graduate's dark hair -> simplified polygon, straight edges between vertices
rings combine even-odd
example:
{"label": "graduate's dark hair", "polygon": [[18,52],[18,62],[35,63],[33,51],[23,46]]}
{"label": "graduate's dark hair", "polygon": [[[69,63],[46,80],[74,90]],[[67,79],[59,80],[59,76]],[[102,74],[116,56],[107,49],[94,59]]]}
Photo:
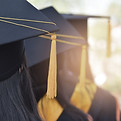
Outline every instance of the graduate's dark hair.
{"label": "graduate's dark hair", "polygon": [[[80,68],[81,54],[81,51],[79,57],[77,61],[74,59],[77,59],[73,57],[73,54],[75,54],[75,51],[74,53],[71,51],[76,50],[76,52],[79,52],[80,50],[80,48],[74,48],[74,49],[67,51],[67,53],[64,52],[60,54],[58,54],[58,65],[57,78],[58,76],[57,83],[58,86],[57,91],[57,97],[56,97],[61,106],[62,106],[68,115],[75,121],[88,121],[87,117],[88,117],[87,115],[80,110],[76,108],[72,105],[71,105],[69,100],[72,94],[73,90],[75,86],[78,81],[79,69],[75,70],[77,69],[73,68],[76,65],[74,64],[78,64],[78,68]],[[32,81],[34,93],[37,100],[38,101],[46,94],[47,86],[48,68],[49,64],[49,60],[46,60],[42,62],[36,65],[35,65],[29,69],[30,71],[30,75],[31,75],[33,80]]]}
{"label": "graduate's dark hair", "polygon": [[5,80],[0,82],[0,121],[41,121],[41,120],[38,114],[37,109],[37,105],[33,93],[30,82],[30,78],[27,70],[25,66],[23,64],[23,70],[22,68],[20,73],[20,71],[18,71],[8,79]]}

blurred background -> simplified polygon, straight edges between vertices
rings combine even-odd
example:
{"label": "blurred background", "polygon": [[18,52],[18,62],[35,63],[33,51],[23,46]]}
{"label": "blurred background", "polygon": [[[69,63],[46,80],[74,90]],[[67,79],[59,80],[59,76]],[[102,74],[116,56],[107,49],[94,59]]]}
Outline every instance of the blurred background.
{"label": "blurred background", "polygon": [[94,77],[96,84],[105,89],[109,91],[114,95],[118,97],[121,106],[121,12],[121,0],[72,0],[28,0],[30,3],[34,5],[37,9],[41,9],[50,6],[54,6],[57,10],[58,12],[63,13],[68,13],[86,15],[111,16],[111,26],[112,24],[111,37],[112,41],[111,45],[111,49],[112,53],[111,52],[111,57],[109,58],[106,57],[106,50],[107,30],[107,20],[105,19],[91,19],[91,17],[88,21],[88,32],[89,52],[89,60]]}

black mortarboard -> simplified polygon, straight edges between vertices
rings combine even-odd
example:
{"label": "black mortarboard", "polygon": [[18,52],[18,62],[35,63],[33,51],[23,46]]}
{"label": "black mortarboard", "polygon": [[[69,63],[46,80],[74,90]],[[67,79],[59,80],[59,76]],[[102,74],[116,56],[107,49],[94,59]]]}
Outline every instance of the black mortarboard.
{"label": "black mortarboard", "polygon": [[63,14],[63,17],[69,21],[76,29],[82,36],[84,36],[85,39],[88,40],[88,21],[90,18],[99,19],[107,19],[108,21],[108,29],[107,44],[107,56],[108,58],[111,54],[111,50],[110,43],[111,45],[110,30],[111,29],[110,26],[111,28],[110,21],[110,16],[101,16],[87,15],[80,15],[76,14],[78,15],[74,14]]}
{"label": "black mortarboard", "polygon": [[74,14],[63,14],[63,17],[69,21],[77,30],[79,33],[83,35],[86,39],[87,41],[88,39],[88,19],[93,18],[103,19],[101,18],[105,19],[110,19],[110,17],[108,16],[95,16],[91,15],[93,16],[89,15],[80,15],[76,14],[78,15]]}
{"label": "black mortarboard", "polygon": [[[49,31],[53,31],[52,30],[55,26],[51,24],[45,24],[37,22],[27,22],[19,20],[19,21],[14,20],[6,19],[5,18],[10,18],[22,19],[26,19],[40,21],[47,21],[49,22],[50,20],[40,12],[36,9],[30,4],[25,0],[11,0],[13,1],[7,0],[3,0],[0,2],[0,29],[0,45],[7,43],[10,43],[18,40],[25,39],[29,37],[32,37],[41,34],[46,33],[42,31],[39,31],[20,26],[9,24],[11,23],[6,23],[2,21],[1,20],[9,21],[14,22],[19,24],[23,24],[34,27],[42,29]],[[4,18],[3,18],[1,17],[6,17]]]}
{"label": "black mortarboard", "polygon": [[[55,33],[57,35],[57,39],[56,42],[59,38],[59,40],[63,40],[66,42],[57,42],[57,54],[58,54],[72,48],[73,47],[75,47],[75,43],[80,45],[84,45],[86,42],[82,39],[76,39],[78,38],[74,39],[73,37],[71,38],[66,38],[64,37],[68,35],[69,37],[73,36],[79,37],[82,38],[80,35],[73,26],[60,15],[53,7],[48,7],[50,8],[47,8],[40,11],[42,12],[50,19],[54,22],[56,23],[59,28],[59,32]],[[51,42],[50,40],[38,37],[30,39],[29,40],[25,42],[26,48],[27,58],[28,66],[31,67],[38,64],[43,61],[49,59],[50,55],[51,46]],[[74,43],[72,44],[68,44],[69,42]],[[66,35],[65,36],[63,36],[63,37],[60,35]],[[52,65],[54,66],[57,64]]]}
{"label": "black mortarboard", "polygon": [[[35,37],[37,38],[32,38],[26,41],[25,44],[26,49],[28,66],[30,67],[43,61],[49,58],[50,56],[51,41],[47,39],[44,39],[40,37]],[[61,34],[73,36],[80,36],[80,35],[73,26],[60,15],[53,7],[48,7],[50,8],[46,8],[40,11],[41,12],[44,14],[55,23],[59,27],[59,31],[55,33],[57,34]],[[60,53],[65,51],[73,47],[74,47],[74,45],[61,43],[59,42],[57,42],[57,53]],[[72,39],[61,37],[57,37],[57,39],[59,39],[64,40],[68,42],[72,42],[82,44],[82,45],[86,43],[84,40],[76,39]],[[40,47],[41,45],[41,49]],[[37,53],[38,52],[40,53]]]}
{"label": "black mortarboard", "polygon": [[[8,78],[17,71],[18,68],[21,64],[23,59],[24,51],[23,41],[24,39],[47,33],[44,31],[40,31],[40,29],[43,29],[47,31],[53,31],[58,28],[55,27],[55,26],[44,14],[37,10],[32,6],[25,0],[12,0],[14,1],[6,0],[2,0],[0,3],[0,80],[4,80]],[[52,23],[47,24],[39,22],[41,21],[47,21]],[[36,29],[37,27],[38,29],[38,30]]]}

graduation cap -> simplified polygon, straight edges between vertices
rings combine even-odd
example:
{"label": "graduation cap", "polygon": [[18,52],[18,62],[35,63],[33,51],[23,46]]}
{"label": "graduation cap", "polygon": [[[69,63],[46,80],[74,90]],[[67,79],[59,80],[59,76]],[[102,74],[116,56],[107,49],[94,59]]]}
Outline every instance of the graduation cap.
{"label": "graduation cap", "polygon": [[85,39],[88,40],[88,21],[90,18],[99,19],[107,19],[108,21],[108,25],[107,29],[108,27],[107,42],[107,54],[106,52],[107,57],[110,57],[111,53],[111,37],[110,39],[111,35],[110,34],[111,30],[110,17],[108,16],[100,16],[86,15],[80,15],[76,14],[78,15],[74,14],[63,14],[63,17],[69,21],[77,30],[82,36],[84,36]]}
{"label": "graduation cap", "polygon": [[[5,44],[11,42],[15,42],[13,41],[25,39],[29,37],[33,37],[37,35],[47,33],[48,30],[49,32],[50,31],[55,27],[51,21],[49,19],[36,9],[30,4],[25,0],[15,0],[13,1],[5,0],[0,2],[0,28],[1,26],[0,33],[1,33],[0,38],[0,44]],[[49,24],[45,24],[44,21],[48,21],[48,23],[50,22],[50,24]],[[39,31],[36,30],[37,27]],[[47,31],[44,31],[45,30],[47,30]],[[41,29],[45,29],[43,30]]]}
{"label": "graduation cap", "polygon": [[14,0],[12,1],[8,0],[4,0],[0,2],[0,80],[4,80],[8,78],[17,71],[21,64],[23,59],[24,51],[23,41],[24,39],[40,35],[56,30],[57,28],[53,22],[52,22],[42,13],[29,4],[27,1],[23,0]]}
{"label": "graduation cap", "polygon": [[[48,40],[53,38],[49,38],[46,34],[46,36],[42,36],[35,38],[30,39],[27,41],[25,41],[26,51],[28,66],[31,67],[38,64],[43,61],[50,58],[49,72],[48,73],[48,85],[52,85],[47,87],[51,87],[55,88],[54,91],[55,93],[56,88],[57,87],[53,87],[52,84],[55,85],[56,78],[56,69],[57,71],[56,63],[57,65],[56,58],[56,43],[53,45],[55,46],[53,50],[52,49],[53,44],[50,43],[52,42]],[[80,36],[80,35],[73,26],[60,15],[53,7],[49,7],[40,11],[43,13],[50,19],[54,22],[56,23],[59,28],[59,31],[55,33],[54,37],[54,41],[55,39],[57,43],[57,54],[61,53],[74,47],[84,45],[81,47],[85,48],[81,50],[86,50],[86,41],[84,41],[84,38]],[[49,79],[49,75],[52,71],[53,73],[54,79],[50,79],[50,82]],[[49,97],[54,97],[57,95],[55,94],[54,95]],[[54,82],[51,82],[51,80],[55,80]],[[36,53],[39,52],[39,55]],[[51,60],[52,58],[55,60]],[[83,62],[85,63],[85,59]],[[51,53],[50,51],[51,49]],[[83,51],[82,52],[83,54]],[[53,53],[55,54],[52,54]],[[52,56],[54,57],[51,57]],[[48,94],[48,91],[47,92]]]}

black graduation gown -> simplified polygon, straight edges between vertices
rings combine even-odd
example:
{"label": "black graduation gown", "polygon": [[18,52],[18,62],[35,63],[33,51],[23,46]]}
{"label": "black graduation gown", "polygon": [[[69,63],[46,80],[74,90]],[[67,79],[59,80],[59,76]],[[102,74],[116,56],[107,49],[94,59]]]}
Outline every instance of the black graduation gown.
{"label": "black graduation gown", "polygon": [[89,114],[93,117],[94,121],[117,121],[116,118],[116,109],[117,111],[116,106],[116,99],[108,92],[98,87],[97,90],[97,91],[92,102],[92,104],[89,111]]}
{"label": "black graduation gown", "polygon": [[57,121],[73,121],[73,120],[64,110],[60,116]]}

